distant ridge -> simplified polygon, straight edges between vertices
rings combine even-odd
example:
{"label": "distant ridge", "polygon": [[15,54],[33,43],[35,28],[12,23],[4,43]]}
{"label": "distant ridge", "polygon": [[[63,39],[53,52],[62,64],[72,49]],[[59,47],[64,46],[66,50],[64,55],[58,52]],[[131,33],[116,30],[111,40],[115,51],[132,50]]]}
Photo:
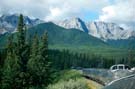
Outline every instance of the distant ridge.
{"label": "distant ridge", "polygon": [[125,29],[121,27],[114,23],[106,23],[101,21],[89,22],[85,22],[79,18],[70,18],[72,19],[67,19],[62,21],[56,22],[54,23],[65,28],[70,29],[68,28],[73,28],[80,29],[80,30],[85,32],[93,36],[103,40],[105,41],[108,40],[113,40],[128,39],[130,37],[131,37],[135,36],[135,31],[132,29]]}

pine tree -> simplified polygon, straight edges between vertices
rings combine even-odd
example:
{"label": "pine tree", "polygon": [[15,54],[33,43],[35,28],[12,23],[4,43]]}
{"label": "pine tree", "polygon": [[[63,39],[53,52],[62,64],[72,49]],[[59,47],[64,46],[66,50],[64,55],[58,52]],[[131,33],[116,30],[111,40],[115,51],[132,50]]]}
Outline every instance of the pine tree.
{"label": "pine tree", "polygon": [[17,88],[21,89],[27,87],[28,85],[28,80],[27,76],[28,78],[27,69],[27,65],[29,53],[29,48],[25,41],[25,33],[26,33],[25,29],[26,31],[23,19],[23,15],[20,15],[18,25],[17,41],[16,53],[19,67],[18,73],[19,71],[17,78],[16,79],[17,85],[16,83]]}
{"label": "pine tree", "polygon": [[25,72],[26,70],[26,64],[27,60],[23,58],[25,57],[25,55],[24,50],[25,52],[25,33],[24,28],[23,15],[20,15],[19,19],[18,28],[18,33],[17,37],[18,35],[17,40],[17,54],[19,61],[19,63],[21,67],[20,67],[22,72]]}
{"label": "pine tree", "polygon": [[50,65],[48,53],[48,47],[47,32],[41,39],[40,46],[39,43],[37,35],[34,36],[33,43],[31,51],[30,61],[29,59],[28,64],[28,68],[30,72],[31,75],[31,79],[30,84],[31,82],[32,86],[37,88],[37,87],[41,89],[42,88],[44,87],[42,86],[47,86],[50,82]]}
{"label": "pine tree", "polygon": [[39,50],[39,60],[40,64],[39,62],[40,66],[40,69],[39,67],[40,73],[39,71],[40,78],[39,79],[40,85],[45,85],[45,86],[49,84],[50,82],[51,77],[50,79],[51,73],[51,71],[49,58],[48,49],[48,35],[46,31],[41,39],[41,44]]}
{"label": "pine tree", "polygon": [[33,43],[32,41],[33,45],[32,43],[30,58],[28,62],[28,70],[30,74],[31,78],[30,76],[30,82],[29,80],[30,85],[35,86],[39,85],[37,84],[38,82],[38,76],[37,76],[40,70],[39,70],[38,66],[41,66],[39,65],[38,65],[39,57],[38,59],[39,51],[39,42],[38,38],[37,33],[36,33],[33,39]]}
{"label": "pine tree", "polygon": [[15,87],[14,82],[15,84],[15,80],[14,80],[17,74],[17,67],[18,69],[17,62],[14,48],[13,37],[11,37],[13,36],[9,37],[8,41],[7,50],[7,56],[5,61],[4,62],[3,72],[2,83],[2,89],[14,89]]}

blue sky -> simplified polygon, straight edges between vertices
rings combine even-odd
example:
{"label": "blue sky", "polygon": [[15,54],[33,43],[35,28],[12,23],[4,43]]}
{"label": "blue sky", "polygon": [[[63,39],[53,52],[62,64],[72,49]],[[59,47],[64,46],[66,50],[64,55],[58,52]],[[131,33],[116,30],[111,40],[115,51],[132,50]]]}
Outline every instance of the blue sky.
{"label": "blue sky", "polygon": [[0,15],[8,13],[12,14],[15,13],[21,13],[28,16],[35,18],[38,18],[47,21],[56,21],[63,20],[69,18],[75,17],[79,17],[84,20],[87,21],[98,21],[111,22],[123,25],[123,26],[127,24],[128,23],[135,23],[135,9],[134,11],[135,5],[135,0],[23,0],[23,2],[20,0],[0,0]]}
{"label": "blue sky", "polygon": [[[94,11],[85,11],[84,9],[82,19],[86,21],[93,21],[98,20],[99,16],[101,12],[97,11],[92,10]],[[108,0],[108,5],[112,5],[115,4],[115,0]]]}
{"label": "blue sky", "polygon": [[7,13],[23,13],[32,17],[38,18],[46,20],[59,20],[72,17],[79,17],[87,21],[91,21],[96,20],[99,18],[101,11],[102,13],[102,8],[111,4],[115,1],[113,0],[66,0],[68,1],[62,0],[23,0],[23,2],[22,2],[19,0],[1,0],[0,7],[1,7],[0,12],[0,14]]}
{"label": "blue sky", "polygon": [[84,13],[82,17],[83,20],[88,21],[93,21],[98,19],[99,15],[99,13],[95,11],[84,11],[86,12],[82,12]]}
{"label": "blue sky", "polygon": [[117,0],[109,0],[110,4],[115,4],[115,1]]}

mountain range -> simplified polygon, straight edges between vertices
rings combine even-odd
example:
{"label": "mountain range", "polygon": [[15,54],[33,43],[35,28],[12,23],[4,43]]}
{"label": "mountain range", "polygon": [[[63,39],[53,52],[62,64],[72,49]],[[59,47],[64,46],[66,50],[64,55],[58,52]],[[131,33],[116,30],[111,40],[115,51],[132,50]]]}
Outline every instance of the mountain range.
{"label": "mountain range", "polygon": [[[100,39],[104,41],[111,40],[118,40],[129,39],[131,37],[135,37],[135,30],[133,29],[125,29],[114,23],[107,23],[100,21],[86,22],[82,20],[79,18],[69,18],[71,19],[67,19],[60,21],[56,22],[52,22],[55,23],[57,25],[65,28],[68,29],[74,28],[82,31]],[[0,17],[0,34],[3,34],[7,32],[15,32],[17,27],[18,20],[18,16],[20,15],[17,14],[5,14]],[[27,16],[24,16],[24,21],[26,24],[28,28],[29,28],[41,23],[44,23],[45,21],[38,19],[32,19]]]}
{"label": "mountain range", "polygon": [[63,27],[68,29],[71,28],[75,28],[87,33],[90,35],[91,35],[105,41],[110,40],[114,40],[127,39],[131,37],[134,37],[135,35],[135,30],[131,29],[125,29],[114,23],[106,23],[101,21],[85,22],[79,18],[70,18],[72,19],[67,19],[62,21],[56,22],[54,23],[56,24]]}
{"label": "mountain range", "polygon": [[[121,34],[125,32],[126,34],[131,32],[127,30],[125,30],[117,25],[112,23],[97,22],[93,22],[89,23],[89,25],[85,22],[78,18],[76,18],[62,22],[63,21],[55,22],[45,22],[41,20],[37,19],[31,19],[27,16],[24,16],[24,21],[28,28],[27,33],[27,41],[31,35],[32,37],[37,31],[37,33],[40,38],[46,30],[48,32],[49,40],[48,39],[50,48],[57,49],[69,49],[73,51],[81,52],[90,53],[100,54],[104,56],[111,56],[112,58],[112,54],[115,57],[123,57],[120,55],[124,55],[127,54],[127,48],[132,45],[135,49],[135,44],[134,31],[132,32],[132,36],[131,34],[124,36],[122,34],[120,38],[118,38],[117,33],[120,37],[119,33],[121,32]],[[4,15],[0,17],[1,21],[0,26],[1,30],[0,28],[1,33],[0,38],[0,48],[2,48],[6,46],[8,36],[12,33],[16,36],[16,31],[18,19],[18,15],[14,14],[15,15]],[[116,36],[117,39],[115,39],[109,38],[111,34],[113,34],[115,33],[114,37]],[[106,34],[107,36],[100,38],[102,33]],[[100,35],[99,36],[98,38],[96,34]],[[4,29],[4,31],[2,30],[1,29]],[[90,27],[90,28],[87,27],[91,26]],[[12,27],[12,29],[9,28]],[[113,28],[118,28],[116,29]],[[116,31],[119,30],[118,32]],[[93,35],[91,34],[94,33]]]}
{"label": "mountain range", "polygon": [[[18,20],[19,14],[5,14],[1,16],[0,19],[0,34],[3,34],[7,32],[11,33],[16,31]],[[44,22],[44,21],[37,19],[32,19],[27,16],[24,16],[24,22],[27,26],[28,28],[36,25]]]}
{"label": "mountain range", "polygon": [[[59,27],[60,29],[60,27],[66,30],[72,30],[70,34],[67,35],[72,35],[72,31],[75,34],[75,36],[71,38],[73,40],[76,35],[80,35],[76,33],[76,34],[74,32],[74,30],[80,31],[81,33],[86,35],[83,35],[81,39],[85,40],[83,36],[87,35],[85,34],[89,35],[89,36],[105,42],[107,44],[111,46],[120,47],[127,47],[132,45],[133,47],[135,43],[135,30],[133,29],[125,29],[114,23],[107,23],[99,21],[87,22],[84,21],[79,18],[71,18],[69,19],[68,19],[56,22],[50,22],[52,23],[56,25],[54,26],[53,24],[53,28],[51,29],[57,29]],[[16,32],[18,20],[19,15],[17,14],[5,14],[7,15],[2,15],[0,18],[0,33],[1,35],[7,33],[7,32],[10,33]],[[31,28],[36,27],[40,24],[44,23],[45,26],[48,23],[44,21],[39,19],[31,19],[30,17],[26,16],[24,16],[24,22],[28,28],[28,29]],[[64,35],[67,33],[62,33],[63,30],[61,30],[61,32],[57,30],[59,32],[55,32],[57,36],[59,36],[58,34],[60,33]],[[89,43],[90,40],[87,39],[87,43]],[[93,42],[95,41],[90,41]],[[79,46],[79,43],[78,44]]]}

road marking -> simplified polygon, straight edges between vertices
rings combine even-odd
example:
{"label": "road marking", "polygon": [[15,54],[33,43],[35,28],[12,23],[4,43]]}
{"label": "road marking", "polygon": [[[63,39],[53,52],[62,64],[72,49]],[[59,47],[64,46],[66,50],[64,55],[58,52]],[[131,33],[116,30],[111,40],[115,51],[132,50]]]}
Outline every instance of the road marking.
{"label": "road marking", "polygon": [[119,81],[123,79],[134,77],[135,77],[135,74],[131,75],[124,77],[114,80],[107,84],[107,86],[108,86],[114,83],[115,82]]}

